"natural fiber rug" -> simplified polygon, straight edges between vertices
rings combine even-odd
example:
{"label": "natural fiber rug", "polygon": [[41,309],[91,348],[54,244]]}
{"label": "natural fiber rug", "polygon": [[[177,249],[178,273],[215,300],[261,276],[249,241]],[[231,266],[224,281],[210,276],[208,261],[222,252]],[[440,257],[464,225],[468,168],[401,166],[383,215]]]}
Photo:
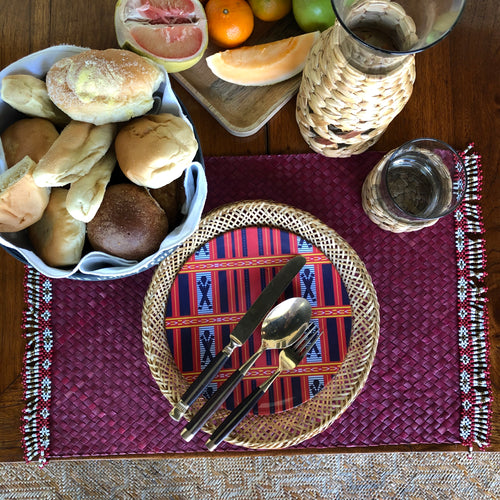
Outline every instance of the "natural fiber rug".
{"label": "natural fiber rug", "polygon": [[53,461],[41,469],[35,464],[0,464],[0,498],[16,500],[34,499],[83,500],[91,499],[104,500],[168,499],[173,500],[338,500],[358,499],[447,500],[492,500],[500,497],[500,453],[478,452],[469,457],[467,453],[416,453],[359,454],[338,454],[286,456],[249,456],[227,457],[217,455],[201,458],[144,459]]}
{"label": "natural fiber rug", "polygon": [[[343,446],[368,446],[420,443],[448,443],[487,446],[489,437],[490,398],[484,278],[484,244],[480,209],[481,173],[478,156],[468,150],[466,157],[471,171],[469,195],[460,210],[431,227],[416,233],[396,234],[383,231],[369,221],[361,207],[361,183],[382,154],[373,151],[348,159],[328,159],[316,154],[271,156],[206,158],[206,170],[210,188],[206,210],[244,199],[271,199],[311,213],[333,229],[351,245],[364,262],[372,278],[380,304],[381,326],[377,355],[365,387],[340,419],[320,434],[294,448],[305,452]],[[171,407],[152,378],[146,362],[141,339],[141,309],[153,270],[132,277],[108,282],[78,282],[71,280],[49,280],[28,268],[26,278],[27,309],[25,327],[28,340],[25,380],[27,404],[23,429],[27,459],[44,463],[48,458],[166,453],[185,454],[204,451],[204,435],[186,444],[179,436],[183,423],[174,423],[168,416]],[[217,452],[236,451],[245,453],[247,449],[222,443]]]}

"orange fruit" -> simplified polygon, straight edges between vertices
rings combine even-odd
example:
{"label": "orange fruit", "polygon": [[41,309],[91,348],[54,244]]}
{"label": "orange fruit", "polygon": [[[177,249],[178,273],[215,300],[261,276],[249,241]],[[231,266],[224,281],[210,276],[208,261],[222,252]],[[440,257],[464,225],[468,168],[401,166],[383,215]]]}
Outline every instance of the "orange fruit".
{"label": "orange fruit", "polygon": [[319,37],[320,32],[316,31],[268,43],[258,45],[241,47],[216,53],[206,58],[207,65],[218,78],[238,85],[251,86],[269,85],[289,79],[302,71],[305,65],[306,59],[313,44]]}
{"label": "orange fruit", "polygon": [[254,27],[254,16],[250,5],[244,0],[209,0],[205,7],[205,9],[208,25],[208,31],[210,39],[217,45],[224,48],[232,48],[240,45],[248,39],[252,32]]}
{"label": "orange fruit", "polygon": [[147,57],[164,66],[167,72],[171,73],[186,70],[198,62],[205,52],[208,42],[208,28],[204,9],[199,0],[157,0],[151,1],[139,0],[119,0],[116,4],[114,21],[118,44],[122,48],[131,50],[143,56]]}
{"label": "orange fruit", "polygon": [[262,21],[276,21],[281,19],[287,15],[292,9],[292,0],[249,0],[249,3],[255,16]]}

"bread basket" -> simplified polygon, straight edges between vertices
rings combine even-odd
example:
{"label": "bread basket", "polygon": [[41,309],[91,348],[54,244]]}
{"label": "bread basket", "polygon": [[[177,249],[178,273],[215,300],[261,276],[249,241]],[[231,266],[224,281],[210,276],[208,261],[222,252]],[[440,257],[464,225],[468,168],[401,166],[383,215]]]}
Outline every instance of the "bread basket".
{"label": "bread basket", "polygon": [[[83,255],[79,263],[72,268],[61,269],[48,266],[36,255],[25,231],[14,233],[0,233],[0,245],[10,254],[22,262],[32,266],[45,275],[52,278],[66,278],[92,281],[114,279],[133,275],[150,268],[160,262],[193,233],[198,226],[205,203],[207,192],[207,185],[202,154],[200,145],[196,154],[184,177],[184,188],[186,195],[186,200],[182,208],[182,221],[165,238],[156,252],[138,262],[118,258],[102,252],[91,251]],[[10,74],[30,74],[36,77],[43,78],[51,66],[58,60],[86,50],[86,48],[68,45],[58,45],[29,55],[13,63],[0,72],[0,86],[3,78]],[[171,88],[167,73],[164,83],[155,94],[155,106],[153,112],[167,112],[183,118],[193,129],[199,145],[198,138],[188,115]],[[0,99],[0,133],[16,120],[21,119],[22,115]],[[4,160],[0,142],[0,173],[7,168]]]}

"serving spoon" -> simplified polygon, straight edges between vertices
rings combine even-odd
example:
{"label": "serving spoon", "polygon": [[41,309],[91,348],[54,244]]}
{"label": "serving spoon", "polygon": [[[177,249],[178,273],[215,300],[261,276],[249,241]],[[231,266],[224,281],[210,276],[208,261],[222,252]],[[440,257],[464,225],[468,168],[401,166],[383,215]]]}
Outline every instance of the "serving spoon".
{"label": "serving spoon", "polygon": [[272,309],[263,321],[261,329],[261,344],[258,350],[237,370],[227,379],[194,416],[181,432],[181,437],[189,442],[194,436],[229,396],[233,390],[243,378],[264,351],[268,349],[282,349],[294,344],[299,338],[308,325],[312,312],[310,303],[306,299],[300,298],[291,298],[282,302]]}

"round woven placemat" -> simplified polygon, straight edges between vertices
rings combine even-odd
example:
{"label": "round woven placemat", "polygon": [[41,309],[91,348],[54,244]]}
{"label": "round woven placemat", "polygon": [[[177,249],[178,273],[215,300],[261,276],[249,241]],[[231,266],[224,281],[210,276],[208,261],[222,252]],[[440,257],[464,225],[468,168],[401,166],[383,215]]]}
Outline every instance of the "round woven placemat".
{"label": "round woven placemat", "polygon": [[[226,440],[230,443],[254,449],[274,449],[283,448],[297,444],[316,435],[324,430],[345,411],[363,387],[370,371],[375,356],[379,334],[379,305],[372,281],[362,261],[351,247],[332,229],[310,214],[287,205],[258,200],[241,202],[225,205],[212,211],[203,218],[197,231],[160,264],[154,275],[145,297],[142,318],[144,351],[153,377],[164,395],[174,405],[189,386],[176,365],[168,345],[164,330],[165,308],[171,287],[178,272],[195,250],[210,240],[227,231],[255,225],[273,227],[295,233],[310,242],[323,252],[336,267],[344,283],[351,302],[353,321],[348,353],[335,377],[312,399],[292,409],[273,415],[248,415]],[[220,408],[212,418],[202,429],[211,434],[229,413],[225,408]],[[186,415],[189,420],[205,401],[201,397]]]}

